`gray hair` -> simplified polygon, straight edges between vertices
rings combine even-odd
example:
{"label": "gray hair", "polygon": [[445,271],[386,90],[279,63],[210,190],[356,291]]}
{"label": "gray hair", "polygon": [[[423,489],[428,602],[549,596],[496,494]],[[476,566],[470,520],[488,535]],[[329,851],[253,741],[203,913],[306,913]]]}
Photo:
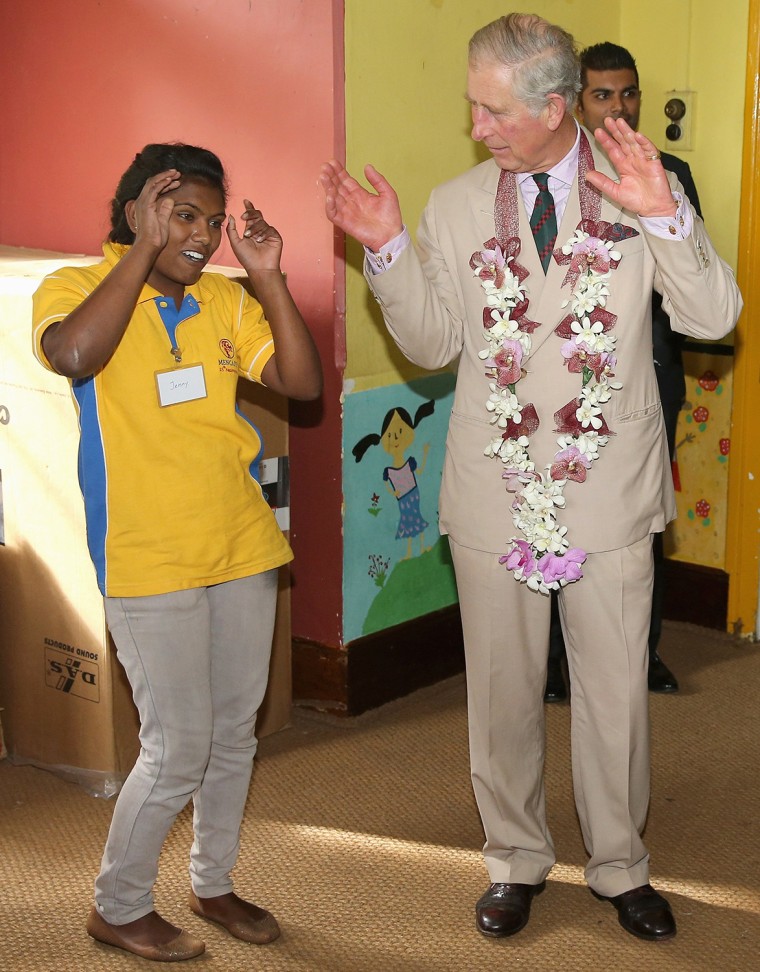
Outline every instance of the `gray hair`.
{"label": "gray hair", "polygon": [[469,61],[474,67],[486,62],[501,64],[512,70],[512,93],[536,117],[546,106],[548,94],[557,93],[564,99],[568,111],[572,112],[581,88],[579,62],[573,37],[568,32],[536,15],[513,13],[498,19],[478,30],[469,41]]}

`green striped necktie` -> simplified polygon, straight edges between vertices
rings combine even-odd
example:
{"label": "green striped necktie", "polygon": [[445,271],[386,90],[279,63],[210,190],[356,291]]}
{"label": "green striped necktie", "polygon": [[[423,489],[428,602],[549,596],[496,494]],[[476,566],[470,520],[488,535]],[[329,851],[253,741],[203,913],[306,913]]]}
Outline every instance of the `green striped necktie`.
{"label": "green striped necktie", "polygon": [[557,231],[556,215],[553,197],[548,188],[548,175],[544,173],[537,173],[532,176],[539,190],[530,220],[530,225],[535,239],[538,252],[545,274],[556,242]]}

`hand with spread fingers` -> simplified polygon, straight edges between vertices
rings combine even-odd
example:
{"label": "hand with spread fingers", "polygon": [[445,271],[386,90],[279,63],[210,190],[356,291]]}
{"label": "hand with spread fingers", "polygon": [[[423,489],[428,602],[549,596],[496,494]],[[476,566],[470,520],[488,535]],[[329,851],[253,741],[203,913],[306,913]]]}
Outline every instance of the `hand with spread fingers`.
{"label": "hand with spread fingers", "polygon": [[238,231],[235,217],[229,216],[227,224],[227,234],[234,254],[248,274],[260,271],[280,269],[280,260],[283,247],[283,240],[279,232],[265,220],[260,210],[256,209],[250,200],[244,199],[246,208],[241,217],[246,224],[241,237]]}
{"label": "hand with spread fingers", "polygon": [[587,172],[587,181],[624,208],[643,217],[672,217],[677,209],[664,168],[661,163],[659,150],[646,136],[633,130],[622,118],[607,117],[604,121],[606,131],[600,128],[594,132],[595,137],[608,156],[619,176],[619,182],[615,182],[597,170]]}
{"label": "hand with spread fingers", "polygon": [[325,193],[325,203],[326,215],[335,225],[373,251],[377,251],[386,243],[400,234],[404,227],[397,195],[388,181],[370,164],[365,167],[364,174],[375,192],[370,192],[360,185],[336,159],[322,166],[320,180]]}
{"label": "hand with spread fingers", "polygon": [[135,244],[146,244],[160,250],[166,245],[169,234],[169,221],[175,206],[174,199],[166,195],[180,187],[181,175],[177,169],[169,169],[147,180],[138,197],[125,205],[125,213],[130,228],[135,234]]}

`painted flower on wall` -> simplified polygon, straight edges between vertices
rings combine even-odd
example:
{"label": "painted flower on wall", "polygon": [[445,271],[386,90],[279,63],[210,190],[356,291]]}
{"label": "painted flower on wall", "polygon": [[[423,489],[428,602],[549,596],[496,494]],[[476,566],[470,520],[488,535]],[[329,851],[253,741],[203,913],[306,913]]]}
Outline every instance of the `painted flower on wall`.
{"label": "painted flower on wall", "polygon": [[690,413],[686,415],[686,423],[696,423],[700,432],[704,432],[710,416],[709,409],[703,405],[699,405],[692,409]]}
{"label": "painted flower on wall", "polygon": [[718,388],[719,380],[713,371],[707,369],[703,374],[698,381],[699,386],[706,391],[713,392]]}
{"label": "painted flower on wall", "polygon": [[368,574],[374,581],[377,586],[382,588],[385,583],[390,565],[390,561],[378,555],[372,554],[368,555],[370,563]]}
{"label": "painted flower on wall", "polygon": [[711,509],[711,505],[708,500],[701,498],[696,502],[693,510],[689,509],[688,514],[689,520],[701,520],[703,526],[707,527],[711,524],[710,513]]}

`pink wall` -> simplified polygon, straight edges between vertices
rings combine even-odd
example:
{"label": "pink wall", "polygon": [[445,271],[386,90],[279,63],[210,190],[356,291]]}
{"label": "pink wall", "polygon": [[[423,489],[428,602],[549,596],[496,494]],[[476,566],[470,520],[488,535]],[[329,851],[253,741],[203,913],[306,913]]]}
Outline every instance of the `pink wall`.
{"label": "pink wall", "polygon": [[[291,448],[293,471],[293,541],[296,551],[293,615],[294,634],[329,644],[339,644],[341,619],[340,421],[339,400],[342,375],[337,366],[344,338],[335,332],[333,231],[325,218],[317,179],[321,161],[343,152],[342,89],[343,0],[75,0],[28,0],[0,5],[0,244],[97,255],[108,228],[107,208],[118,178],[142,146],[151,141],[184,141],[209,147],[223,159],[230,177],[230,212],[240,214],[244,194],[257,204],[285,238],[283,262],[294,296],[317,337],[325,370],[325,394],[320,407],[294,409]],[[235,265],[225,240],[215,262]]]}

